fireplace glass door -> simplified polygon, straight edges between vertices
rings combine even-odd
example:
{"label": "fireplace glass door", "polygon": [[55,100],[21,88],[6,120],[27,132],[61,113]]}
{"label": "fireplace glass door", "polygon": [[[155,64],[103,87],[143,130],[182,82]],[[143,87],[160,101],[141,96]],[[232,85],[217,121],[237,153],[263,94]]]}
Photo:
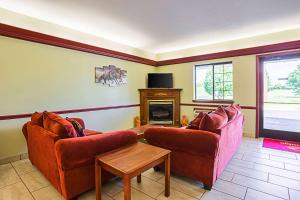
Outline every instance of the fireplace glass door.
{"label": "fireplace glass door", "polygon": [[164,124],[169,125],[173,125],[174,119],[173,108],[174,110],[174,102],[172,101],[161,101],[150,100],[152,101],[148,101],[149,111],[148,109],[149,113],[148,120],[149,124],[159,124],[163,125]]}

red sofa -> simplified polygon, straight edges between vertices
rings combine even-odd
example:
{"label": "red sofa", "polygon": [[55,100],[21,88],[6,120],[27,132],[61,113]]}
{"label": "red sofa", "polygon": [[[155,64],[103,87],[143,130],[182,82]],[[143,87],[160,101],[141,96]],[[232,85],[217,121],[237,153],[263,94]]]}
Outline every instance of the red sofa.
{"label": "red sofa", "polygon": [[[59,135],[44,128],[42,123],[32,117],[32,120],[26,123],[23,128],[23,133],[27,142],[29,158],[32,164],[36,166],[62,195],[66,199],[71,199],[86,191],[92,189],[95,185],[94,162],[95,156],[102,153],[107,152],[125,145],[128,145],[137,142],[137,134],[131,131],[118,131],[110,133],[100,134],[95,131],[84,129],[85,137],[66,138],[62,139]],[[112,175],[104,171],[102,175],[104,183],[114,176]],[[78,122],[84,127],[84,121],[78,118],[73,118]],[[57,124],[53,124],[55,128],[57,128]]]}
{"label": "red sofa", "polygon": [[209,131],[178,128],[150,128],[143,134],[148,143],[157,146],[171,150],[171,172],[203,182],[205,189],[211,189],[211,188],[216,180],[221,174],[239,146],[242,140],[244,116],[241,112],[238,112],[236,116],[221,128],[213,132]]}

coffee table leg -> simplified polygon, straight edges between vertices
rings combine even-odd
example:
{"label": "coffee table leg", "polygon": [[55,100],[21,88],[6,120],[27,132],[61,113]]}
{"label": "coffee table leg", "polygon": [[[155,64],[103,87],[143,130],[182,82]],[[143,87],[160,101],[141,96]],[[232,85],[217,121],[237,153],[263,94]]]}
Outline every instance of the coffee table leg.
{"label": "coffee table leg", "polygon": [[131,180],[129,176],[127,175],[125,175],[124,178],[124,200],[131,200]]}
{"label": "coffee table leg", "polygon": [[102,167],[98,166],[97,160],[95,163],[95,180],[96,196],[96,200],[101,200],[101,168]]}
{"label": "coffee table leg", "polygon": [[137,183],[141,183],[141,174],[137,176]]}
{"label": "coffee table leg", "polygon": [[168,197],[170,196],[170,153],[169,155],[168,153],[167,158],[165,161],[165,196]]}

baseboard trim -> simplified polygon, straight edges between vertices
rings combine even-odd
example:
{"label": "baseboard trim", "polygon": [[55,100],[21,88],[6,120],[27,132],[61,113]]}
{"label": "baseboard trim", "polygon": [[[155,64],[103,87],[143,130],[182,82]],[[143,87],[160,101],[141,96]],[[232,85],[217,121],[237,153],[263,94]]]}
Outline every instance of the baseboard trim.
{"label": "baseboard trim", "polygon": [[243,137],[255,138],[255,133],[253,133],[243,132]]}
{"label": "baseboard trim", "polygon": [[6,164],[17,161],[25,159],[29,158],[28,157],[28,153],[21,153],[23,154],[19,154],[17,155],[4,158],[1,158],[0,161],[0,165],[5,164]]}

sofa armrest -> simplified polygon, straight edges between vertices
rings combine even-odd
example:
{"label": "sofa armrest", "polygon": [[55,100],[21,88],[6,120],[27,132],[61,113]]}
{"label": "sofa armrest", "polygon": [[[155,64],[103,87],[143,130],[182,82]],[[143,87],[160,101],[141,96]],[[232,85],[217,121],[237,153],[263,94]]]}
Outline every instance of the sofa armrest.
{"label": "sofa armrest", "polygon": [[26,140],[27,143],[28,141],[28,134],[27,127],[29,123],[28,121],[27,123],[25,123],[22,127],[22,132]]}
{"label": "sofa armrest", "polygon": [[209,156],[216,157],[218,150],[219,141],[220,137],[219,135],[211,132],[200,130],[185,129],[177,128],[150,128],[144,132],[144,136],[147,141],[151,144],[157,146],[175,151],[179,151],[197,155]]}
{"label": "sofa armrest", "polygon": [[55,147],[57,162],[60,169],[65,170],[73,169],[79,167],[86,165],[90,165],[94,164],[95,160],[95,156],[121,147],[127,145],[132,144],[137,142],[137,134],[131,131],[118,131],[110,133],[92,135],[87,137],[80,137],[74,138],[62,139],[56,142]]}
{"label": "sofa armrest", "polygon": [[30,122],[26,125],[28,136],[27,135],[28,139],[29,145],[31,145],[31,147],[38,151],[45,149],[48,151],[49,150],[53,149],[54,147],[55,142],[59,140],[60,138],[58,135],[51,132],[41,127]]}
{"label": "sofa armrest", "polygon": [[56,141],[60,140],[59,136],[41,127],[30,122],[27,125],[28,138],[27,142],[29,158],[33,164],[37,166],[40,170],[46,173],[50,174],[53,173],[48,171],[50,165],[52,171],[54,172],[54,169],[57,168],[55,160],[56,160],[56,157],[54,148]]}
{"label": "sofa armrest", "polygon": [[99,134],[104,134],[101,132],[88,129],[84,129],[83,131],[86,136],[89,136]]}

